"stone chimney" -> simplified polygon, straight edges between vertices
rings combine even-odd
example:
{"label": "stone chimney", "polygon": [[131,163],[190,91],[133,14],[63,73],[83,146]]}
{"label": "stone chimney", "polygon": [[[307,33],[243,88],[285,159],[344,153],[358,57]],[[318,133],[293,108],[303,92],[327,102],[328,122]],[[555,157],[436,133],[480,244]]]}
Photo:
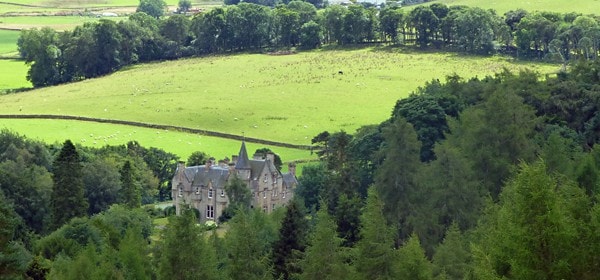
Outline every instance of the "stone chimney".
{"label": "stone chimney", "polygon": [[267,153],[266,154],[266,158],[272,162],[270,163],[274,163],[275,156],[274,153],[270,152],[269,152]]}
{"label": "stone chimney", "polygon": [[238,155],[232,155],[232,159],[231,161],[233,164],[234,165],[237,163],[238,159]]}
{"label": "stone chimney", "polygon": [[[178,161],[174,180],[179,180],[177,181],[182,182],[184,178],[184,172],[186,167],[184,161]],[[172,189],[176,189],[176,184],[172,184]]]}
{"label": "stone chimney", "polygon": [[253,156],[253,159],[256,160],[262,160],[263,158],[262,154],[255,153]]}
{"label": "stone chimney", "polygon": [[212,158],[210,158],[206,161],[205,168],[205,172],[209,172],[210,169],[213,163],[213,162],[215,159],[211,157]]}
{"label": "stone chimney", "polygon": [[288,164],[288,172],[294,176],[295,178],[296,176],[296,163],[294,162],[292,162]]}

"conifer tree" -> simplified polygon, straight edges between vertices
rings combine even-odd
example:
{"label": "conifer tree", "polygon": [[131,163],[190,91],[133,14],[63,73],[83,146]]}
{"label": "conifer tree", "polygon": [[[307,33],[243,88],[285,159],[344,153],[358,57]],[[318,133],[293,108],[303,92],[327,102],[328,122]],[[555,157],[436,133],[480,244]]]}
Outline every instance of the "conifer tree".
{"label": "conifer tree", "polygon": [[332,218],[327,212],[327,207],[322,207],[317,214],[317,220],[314,232],[311,236],[309,242],[304,258],[300,263],[302,272],[299,276],[299,280],[326,279],[349,279],[351,274],[351,268],[345,261],[344,250],[341,246],[343,240],[337,236],[336,225]]}
{"label": "conifer tree", "polygon": [[85,216],[88,207],[88,203],[85,199],[84,194],[84,185],[82,177],[82,167],[80,161],[79,155],[75,147],[70,140],[66,140],[61,150],[53,164],[53,179],[54,183],[52,196],[53,224],[54,228],[58,228],[74,217],[80,217]]}
{"label": "conifer tree", "polygon": [[228,275],[230,279],[249,280],[270,279],[272,274],[271,270],[268,263],[269,246],[260,235],[260,231],[265,226],[266,220],[263,213],[256,210],[250,212],[239,210],[233,219],[229,222],[230,226],[225,239],[228,254],[227,267]]}
{"label": "conifer tree", "polygon": [[290,276],[294,274],[300,273],[298,262],[306,246],[306,234],[307,223],[303,212],[299,209],[299,201],[293,200],[287,205],[286,215],[282,221],[279,233],[279,238],[273,245],[272,259],[274,272],[273,273],[275,278],[285,280],[290,279]]}
{"label": "conifer tree", "polygon": [[438,277],[441,275],[445,275],[447,279],[459,280],[465,278],[469,269],[470,253],[467,247],[456,223],[453,223],[449,228],[443,241],[436,249],[433,259],[434,268],[434,274]]}
{"label": "conifer tree", "polygon": [[396,277],[397,253],[394,248],[393,230],[387,224],[382,212],[383,208],[383,203],[379,200],[379,196],[372,186],[368,191],[368,195],[366,205],[361,216],[361,222],[362,226],[360,232],[361,238],[356,245],[356,265],[359,279],[400,279]]}
{"label": "conifer tree", "polygon": [[190,209],[185,209],[180,216],[171,216],[168,225],[163,231],[162,236],[162,242],[158,248],[160,254],[158,268],[158,279],[173,279],[177,280],[200,279],[219,279],[215,253],[212,249],[207,246],[203,232],[203,228],[197,226],[194,212]]}
{"label": "conifer tree", "polygon": [[424,251],[420,244],[419,239],[414,233],[399,250],[399,263],[397,279],[427,280],[433,279],[431,263],[427,259]]}
{"label": "conifer tree", "polygon": [[139,208],[141,205],[141,197],[140,190],[138,185],[135,181],[134,171],[132,168],[131,163],[128,159],[124,164],[120,171],[121,176],[122,190],[122,201],[127,207],[132,208]]}

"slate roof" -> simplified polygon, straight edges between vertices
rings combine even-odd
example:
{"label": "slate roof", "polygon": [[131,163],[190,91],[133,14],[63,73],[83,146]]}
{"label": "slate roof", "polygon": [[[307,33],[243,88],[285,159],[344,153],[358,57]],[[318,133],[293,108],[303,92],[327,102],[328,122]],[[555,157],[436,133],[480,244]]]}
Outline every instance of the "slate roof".
{"label": "slate roof", "polygon": [[229,169],[217,166],[211,166],[207,172],[206,166],[194,166],[186,168],[185,173],[187,178],[193,178],[192,185],[195,186],[207,186],[211,181],[214,188],[217,188],[225,186],[229,175]]}
{"label": "slate roof", "polygon": [[245,144],[245,141],[242,141],[242,146],[241,146],[237,162],[236,161],[235,169],[251,169],[250,163],[247,152]]}
{"label": "slate roof", "polygon": [[292,187],[295,184],[297,184],[297,180],[295,176],[291,173],[284,173],[286,174],[282,174],[284,184],[288,186],[288,187]]}

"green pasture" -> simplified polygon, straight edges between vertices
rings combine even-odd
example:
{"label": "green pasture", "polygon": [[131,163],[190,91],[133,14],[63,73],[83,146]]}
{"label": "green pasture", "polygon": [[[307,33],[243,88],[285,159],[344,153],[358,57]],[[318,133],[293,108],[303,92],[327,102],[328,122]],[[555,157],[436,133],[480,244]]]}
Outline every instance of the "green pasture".
{"label": "green pasture", "polygon": [[[525,1],[503,0],[481,1],[483,0],[439,0],[428,2],[421,5],[430,5],[434,3],[442,3],[448,5],[463,5],[475,7],[480,7],[484,9],[491,9],[496,10],[499,15],[503,15],[507,11],[519,9],[520,8],[530,12],[537,11],[545,11],[563,13],[575,12],[585,14],[600,14],[600,1],[596,0],[579,0],[575,1],[567,0],[533,0]],[[415,6],[409,6],[410,9]]]}
{"label": "green pasture", "polygon": [[2,57],[10,55],[15,55],[17,52],[17,41],[20,35],[19,31],[4,30],[0,30],[0,57]]}
{"label": "green pasture", "polygon": [[[107,145],[123,145],[130,141],[136,141],[145,147],[157,147],[178,155],[184,160],[194,151],[202,151],[218,159],[229,158],[233,155],[237,155],[240,149],[241,141],[232,140],[180,132],[110,124],[62,120],[24,120],[0,119],[0,129],[6,128],[28,137],[48,143],[61,143],[69,138],[73,143],[91,147],[101,147]],[[284,162],[315,159],[316,155],[311,155],[310,151],[271,146],[246,142],[248,152],[253,153],[256,149],[267,147],[279,154]],[[287,166],[283,166],[286,171]]]}
{"label": "green pasture", "polygon": [[[28,68],[23,61],[19,60],[11,59],[0,59],[0,95],[8,90],[12,89],[31,88],[32,84],[28,81],[26,79]],[[0,111],[4,111],[1,108]]]}
{"label": "green pasture", "polygon": [[101,19],[109,19],[114,21],[118,21],[126,19],[126,17],[105,17],[83,16],[61,16],[50,15],[46,16],[12,16],[0,17],[0,28],[19,29],[26,29],[48,27],[58,30],[69,30],[88,22],[95,22]]}
{"label": "green pasture", "polygon": [[0,105],[4,114],[49,114],[83,116],[174,125],[222,132],[256,138],[299,144],[309,144],[313,137],[324,130],[353,132],[360,126],[379,123],[389,117],[396,101],[407,96],[417,88],[432,79],[444,80],[445,76],[454,73],[466,78],[491,74],[506,68],[516,71],[525,67],[544,74],[556,72],[558,65],[517,62],[503,57],[486,57],[464,56],[451,53],[423,53],[371,48],[356,50],[306,52],[290,55],[247,54],[208,57],[139,65],[99,78],[15,94],[0,96]]}

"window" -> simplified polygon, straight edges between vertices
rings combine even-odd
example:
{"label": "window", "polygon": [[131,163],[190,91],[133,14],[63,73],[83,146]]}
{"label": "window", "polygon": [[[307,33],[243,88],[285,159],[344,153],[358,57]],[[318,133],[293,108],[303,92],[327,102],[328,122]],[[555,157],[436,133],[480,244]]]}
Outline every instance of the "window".
{"label": "window", "polygon": [[268,210],[268,206],[267,205],[263,205],[263,212],[267,212]]}
{"label": "window", "polygon": [[267,182],[267,174],[264,174],[264,182]]}
{"label": "window", "polygon": [[266,199],[267,195],[267,189],[264,189],[263,194],[263,198]]}
{"label": "window", "polygon": [[275,210],[276,206],[276,204],[272,204],[272,210]]}
{"label": "window", "polygon": [[183,187],[180,186],[179,188],[179,192],[178,196],[181,197],[183,196]]}
{"label": "window", "polygon": [[273,191],[273,195],[274,197],[278,196],[278,193],[276,188],[274,188]]}
{"label": "window", "polygon": [[284,190],[282,194],[282,198],[285,198],[286,196],[286,191]]}
{"label": "window", "polygon": [[220,196],[223,197],[225,196],[224,189],[221,189],[221,191]]}
{"label": "window", "polygon": [[208,198],[212,198],[213,196],[213,191],[211,187],[208,191]]}
{"label": "window", "polygon": [[210,219],[214,219],[214,206],[212,205],[207,205],[206,216],[206,218]]}
{"label": "window", "polygon": [[200,187],[196,187],[196,191],[195,194],[200,194]]}

